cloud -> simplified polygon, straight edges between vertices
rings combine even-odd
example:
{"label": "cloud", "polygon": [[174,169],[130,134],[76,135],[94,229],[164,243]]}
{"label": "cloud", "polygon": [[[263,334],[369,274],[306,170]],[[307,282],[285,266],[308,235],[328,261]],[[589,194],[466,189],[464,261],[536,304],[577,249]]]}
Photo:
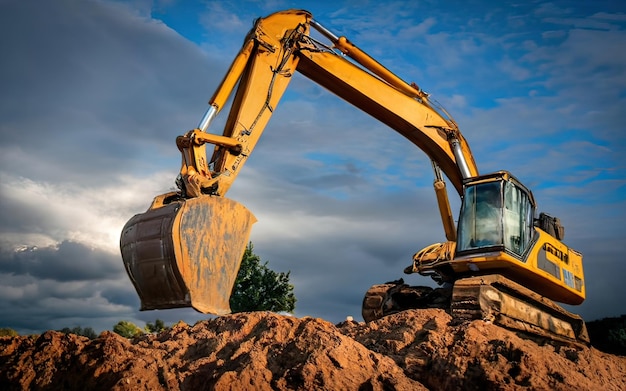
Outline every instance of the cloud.
{"label": "cloud", "polygon": [[251,26],[249,22],[244,23],[241,19],[238,12],[238,8],[234,7],[230,8],[227,3],[224,3],[212,1],[207,3],[206,10],[200,17],[200,21],[207,30],[215,33],[215,35],[229,35],[244,29],[244,24],[248,29]]}
{"label": "cloud", "polygon": [[[11,239],[17,246],[46,246],[66,240],[74,241],[111,252],[117,247],[122,226],[129,216],[147,209],[151,200],[145,198],[145,194],[165,193],[173,187],[174,171],[170,172],[156,172],[147,177],[137,178],[120,175],[117,181],[95,187],[72,183],[35,181],[21,177],[17,178],[5,173],[0,174],[0,201],[5,209],[4,213],[0,216],[0,229],[5,240]],[[28,238],[26,242],[17,241],[24,235]],[[41,239],[32,243],[35,237]]]}
{"label": "cloud", "polygon": [[82,244],[63,240],[58,246],[51,246],[42,248],[34,247],[22,248],[7,254],[3,251],[4,255],[0,261],[0,272],[18,275],[23,275],[27,274],[37,278],[59,281],[77,281],[106,279],[119,276],[123,270],[119,266],[119,256],[89,248]]}
{"label": "cloud", "polygon": [[[197,47],[174,32],[162,23],[138,16],[125,7],[105,2],[60,1],[40,3],[34,13],[28,2],[7,2],[0,26],[0,35],[14,38],[2,40],[0,48],[5,59],[0,66],[0,84],[7,93],[0,95],[0,109],[3,117],[0,135],[2,157],[0,161],[4,169],[20,173],[31,179],[49,179],[92,184],[114,178],[121,172],[145,171],[160,163],[149,158],[151,154],[171,150],[175,136],[189,129],[180,127],[183,122],[194,128],[202,113],[209,95],[205,85],[217,82],[222,76],[210,74],[209,59]],[[30,19],[37,23],[25,23]]]}

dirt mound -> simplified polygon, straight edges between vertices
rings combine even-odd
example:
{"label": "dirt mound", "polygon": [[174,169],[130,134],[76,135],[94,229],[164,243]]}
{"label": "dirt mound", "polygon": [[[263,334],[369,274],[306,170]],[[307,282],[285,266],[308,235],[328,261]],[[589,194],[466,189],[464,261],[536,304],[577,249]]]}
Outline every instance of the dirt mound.
{"label": "dirt mound", "polygon": [[317,318],[296,318],[261,312],[230,315],[189,325],[181,323],[157,335],[146,335],[131,341],[110,332],[105,332],[95,339],[49,331],[37,337],[0,338],[0,390],[41,389],[188,390],[205,389],[228,390],[473,390],[543,390],[626,390],[626,357],[609,355],[592,348],[541,346],[494,325],[479,321],[452,326],[448,314],[440,310],[417,310],[404,312],[370,323],[345,322],[335,325]]}

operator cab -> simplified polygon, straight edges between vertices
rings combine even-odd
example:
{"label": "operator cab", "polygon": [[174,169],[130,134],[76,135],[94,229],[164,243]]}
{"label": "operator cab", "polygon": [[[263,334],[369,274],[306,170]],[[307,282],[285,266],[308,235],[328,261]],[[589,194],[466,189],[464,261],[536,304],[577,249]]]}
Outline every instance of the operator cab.
{"label": "operator cab", "polygon": [[458,237],[456,251],[458,255],[481,252],[504,251],[520,259],[524,253],[529,247],[533,233],[535,203],[531,192],[505,170],[493,174],[472,178],[464,184],[464,194],[458,224]]}

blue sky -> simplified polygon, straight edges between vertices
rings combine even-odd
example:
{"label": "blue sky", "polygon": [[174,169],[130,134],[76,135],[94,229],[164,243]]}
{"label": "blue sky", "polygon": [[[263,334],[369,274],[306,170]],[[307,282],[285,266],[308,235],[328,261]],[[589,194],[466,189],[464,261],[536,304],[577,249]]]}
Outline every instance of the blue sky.
{"label": "blue sky", "polygon": [[[541,211],[560,217],[566,228],[565,243],[583,253],[588,294],[585,304],[567,308],[590,320],[626,313],[626,267],[623,258],[626,181],[624,115],[626,96],[626,6],[613,1],[440,2],[436,1],[344,2],[240,1],[28,1],[4,0],[0,14],[0,204],[0,327],[11,327],[23,333],[77,326],[105,330],[124,319],[141,324],[159,318],[170,324],[181,319],[191,323],[206,316],[189,309],[139,312],[139,300],[124,270],[118,247],[120,230],[130,217],[145,210],[154,196],[173,189],[180,159],[174,138],[197,125],[212,94],[256,18],[287,8],[307,9],[326,27],[350,40],[408,82],[415,82],[443,105],[456,120],[471,147],[481,173],[507,169],[533,190]],[[251,233],[256,253],[276,271],[289,271],[297,292],[296,316],[317,316],[336,323],[351,315],[359,320],[362,295],[371,285],[399,278],[414,252],[431,243],[445,240],[432,189],[432,172],[427,157],[399,135],[297,74],[257,147],[227,195],[249,207],[259,220]],[[425,276],[405,277],[410,284],[432,284]],[[213,131],[225,122],[225,114],[217,119]]]}

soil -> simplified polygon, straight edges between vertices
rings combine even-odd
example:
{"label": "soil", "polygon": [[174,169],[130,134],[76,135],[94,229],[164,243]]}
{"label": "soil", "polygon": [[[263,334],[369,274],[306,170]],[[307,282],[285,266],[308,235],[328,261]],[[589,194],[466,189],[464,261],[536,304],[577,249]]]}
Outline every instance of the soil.
{"label": "soil", "polygon": [[350,321],[335,324],[316,318],[297,318],[265,312],[241,313],[203,321],[190,325],[180,322],[162,333],[145,335],[129,340],[111,332],[104,332],[96,339],[50,331],[37,336],[0,337],[0,389],[5,390],[300,390],[621,390],[626,390],[626,357],[607,354],[590,347],[558,346],[540,343],[481,320],[454,325],[449,315],[441,309],[404,311],[367,324]]}

